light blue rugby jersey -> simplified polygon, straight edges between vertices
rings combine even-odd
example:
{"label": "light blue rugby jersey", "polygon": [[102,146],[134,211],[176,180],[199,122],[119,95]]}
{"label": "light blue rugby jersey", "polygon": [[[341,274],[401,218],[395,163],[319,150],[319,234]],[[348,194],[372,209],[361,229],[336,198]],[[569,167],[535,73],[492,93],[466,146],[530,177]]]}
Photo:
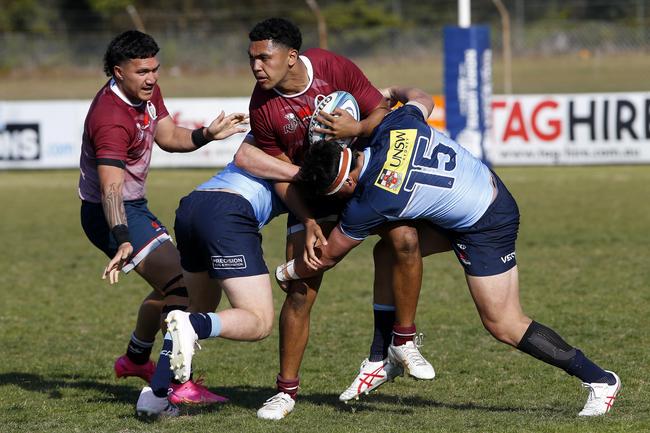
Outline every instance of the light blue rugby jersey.
{"label": "light blue rugby jersey", "polygon": [[417,107],[408,104],[388,114],[370,137],[370,146],[364,150],[365,160],[354,196],[347,204],[341,217],[340,227],[347,236],[357,240],[364,239],[378,226],[384,222],[398,220],[425,219],[445,229],[459,229],[469,227],[479,220],[491,203],[493,191],[490,169],[453,140],[428,125]]}
{"label": "light blue rugby jersey", "polygon": [[231,161],[224,169],[216,174],[206,182],[198,186],[195,190],[202,191],[220,189],[227,189],[236,192],[250,202],[259,225],[259,230],[277,215],[287,212],[286,208],[280,199],[273,191],[272,185],[268,182],[262,179],[258,178],[235,166]]}

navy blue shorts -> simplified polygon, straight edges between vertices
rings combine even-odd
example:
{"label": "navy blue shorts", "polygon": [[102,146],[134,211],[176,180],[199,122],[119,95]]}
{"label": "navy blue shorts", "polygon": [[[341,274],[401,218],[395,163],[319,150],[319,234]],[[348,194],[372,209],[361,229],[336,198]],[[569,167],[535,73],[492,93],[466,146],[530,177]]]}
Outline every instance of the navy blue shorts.
{"label": "navy blue shorts", "polygon": [[263,258],[262,239],[254,212],[250,203],[240,195],[221,191],[194,191],[187,196],[181,199],[176,215],[174,230],[183,269],[190,272],[207,272],[211,278],[221,279],[269,274]]}
{"label": "navy blue shorts", "polygon": [[[124,201],[124,205],[129,229],[130,241],[133,247],[133,253],[129,261],[122,269],[126,274],[136,266],[149,254],[166,241],[170,241],[171,237],[165,227],[147,207],[147,200],[143,198],[138,200]],[[81,200],[81,222],[83,230],[90,241],[110,258],[113,258],[117,251],[118,246],[107,224],[101,203],[94,203]]]}
{"label": "navy blue shorts", "polygon": [[459,261],[465,269],[466,274],[473,276],[488,276],[497,275],[512,269],[516,264],[515,246],[520,219],[519,209],[513,197],[499,178],[493,174],[498,192],[497,196],[480,219],[472,227],[454,230],[441,230],[449,238]]}

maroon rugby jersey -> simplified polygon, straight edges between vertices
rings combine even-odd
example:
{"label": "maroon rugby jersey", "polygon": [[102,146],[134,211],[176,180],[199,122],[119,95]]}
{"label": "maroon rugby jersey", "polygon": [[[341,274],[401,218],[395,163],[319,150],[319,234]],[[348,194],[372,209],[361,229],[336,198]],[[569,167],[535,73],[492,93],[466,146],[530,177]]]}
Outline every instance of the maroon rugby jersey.
{"label": "maroon rugby jersey", "polygon": [[157,122],[168,115],[159,87],[155,84],[151,100],[133,106],[111,79],[96,95],[89,109],[84,125],[80,163],[79,195],[81,199],[97,203],[101,202],[101,194],[97,168],[97,159],[106,159],[119,160],[125,163],[125,178],[123,188],[123,200],[133,200],[143,198],[145,194],[145,182],[149,168]]}
{"label": "maroon rugby jersey", "polygon": [[382,101],[382,95],[369,81],[360,69],[348,59],[322,49],[313,48],[305,51],[300,57],[307,67],[310,82],[305,90],[295,94],[285,95],[274,89],[264,90],[256,85],[252,95],[249,108],[251,128],[258,146],[267,153],[274,156],[284,153],[295,163],[301,163],[305,148],[308,144],[307,131],[315,105],[315,100],[318,95],[327,95],[333,91],[342,90],[350,93],[356,98],[363,119]]}

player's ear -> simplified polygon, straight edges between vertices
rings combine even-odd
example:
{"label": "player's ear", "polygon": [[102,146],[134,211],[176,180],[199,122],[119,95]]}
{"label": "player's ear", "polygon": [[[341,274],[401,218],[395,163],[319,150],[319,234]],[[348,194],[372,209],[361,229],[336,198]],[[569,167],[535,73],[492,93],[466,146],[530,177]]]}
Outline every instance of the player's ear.
{"label": "player's ear", "polygon": [[121,67],[117,65],[115,65],[113,69],[113,74],[114,78],[120,80],[120,81],[124,79],[123,71]]}
{"label": "player's ear", "polygon": [[298,50],[291,48],[289,48],[288,57],[288,62],[289,66],[293,66],[297,61],[299,57],[299,55]]}

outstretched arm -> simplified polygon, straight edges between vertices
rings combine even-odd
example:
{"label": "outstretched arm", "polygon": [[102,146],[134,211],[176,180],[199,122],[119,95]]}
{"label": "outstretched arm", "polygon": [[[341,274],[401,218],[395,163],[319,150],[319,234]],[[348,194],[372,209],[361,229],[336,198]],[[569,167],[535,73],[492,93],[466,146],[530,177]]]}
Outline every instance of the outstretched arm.
{"label": "outstretched arm", "polygon": [[243,113],[234,113],[227,115],[222,111],[218,117],[211,122],[209,126],[193,130],[176,125],[170,116],[165,117],[159,121],[156,127],[155,138],[156,143],[164,150],[168,152],[190,152],[195,150],[211,141],[223,139],[237,133],[245,132],[247,130],[242,126],[248,121],[248,116]]}

